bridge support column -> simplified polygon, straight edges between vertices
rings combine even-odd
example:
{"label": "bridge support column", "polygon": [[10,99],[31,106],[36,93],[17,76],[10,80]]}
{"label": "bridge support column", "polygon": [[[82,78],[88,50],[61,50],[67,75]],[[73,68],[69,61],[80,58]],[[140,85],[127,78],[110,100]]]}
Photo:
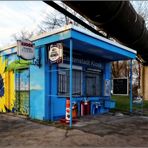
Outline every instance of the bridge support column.
{"label": "bridge support column", "polygon": [[148,100],[148,66],[143,66],[143,68],[141,68],[142,72],[141,78],[142,82],[141,80],[142,84],[142,93],[145,100]]}

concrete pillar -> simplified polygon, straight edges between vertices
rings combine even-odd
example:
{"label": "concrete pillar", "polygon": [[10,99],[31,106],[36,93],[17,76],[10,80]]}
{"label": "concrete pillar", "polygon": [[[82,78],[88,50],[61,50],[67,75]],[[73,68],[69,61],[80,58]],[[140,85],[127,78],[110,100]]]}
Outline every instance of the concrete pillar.
{"label": "concrete pillar", "polygon": [[143,83],[144,82],[143,79],[143,73],[144,69],[143,65],[141,65],[140,74],[140,84],[141,94],[139,95],[144,96]]}
{"label": "concrete pillar", "polygon": [[144,67],[140,69],[142,69],[141,81],[142,79],[142,92],[144,99],[144,100],[148,100],[148,66],[142,66]]}

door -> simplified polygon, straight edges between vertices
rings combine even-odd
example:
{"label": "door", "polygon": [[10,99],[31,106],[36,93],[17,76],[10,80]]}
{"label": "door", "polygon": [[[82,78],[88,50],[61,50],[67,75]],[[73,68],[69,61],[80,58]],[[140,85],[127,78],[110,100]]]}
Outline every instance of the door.
{"label": "door", "polygon": [[92,77],[88,76],[86,78],[86,95],[89,96],[95,96],[96,94],[96,77]]}
{"label": "door", "polygon": [[15,76],[16,96],[16,101],[15,105],[16,111],[17,112],[24,115],[29,115],[29,104],[30,100],[29,102],[30,98],[30,80],[29,69],[24,69],[20,70],[17,70]]}

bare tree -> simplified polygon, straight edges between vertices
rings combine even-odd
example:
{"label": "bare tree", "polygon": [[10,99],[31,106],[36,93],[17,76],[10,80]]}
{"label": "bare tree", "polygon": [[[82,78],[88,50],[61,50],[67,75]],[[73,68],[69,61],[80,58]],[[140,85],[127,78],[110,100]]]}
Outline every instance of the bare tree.
{"label": "bare tree", "polygon": [[115,61],[117,62],[112,62],[112,74],[113,78],[128,77],[129,75],[129,62],[127,61]]}
{"label": "bare tree", "polygon": [[[130,74],[130,66],[129,68],[130,64],[129,61],[119,61],[115,62],[112,62],[112,77],[115,78],[121,78],[125,77],[129,78]],[[132,63],[132,75],[133,73],[132,77],[133,91],[133,95],[136,96],[138,95],[138,90],[140,87],[140,80],[139,78],[141,65],[137,60],[133,60]]]}
{"label": "bare tree", "polygon": [[[51,31],[53,29],[58,28],[62,26],[67,25],[71,22],[76,26],[80,26],[80,27],[84,28],[84,27],[80,25],[80,24],[75,21],[74,21],[70,18],[56,10],[53,11],[55,12],[49,13],[46,14],[44,19],[39,26],[38,25],[40,32],[39,30],[39,34],[44,32]],[[89,22],[83,17],[80,15],[75,11],[63,3],[58,2],[60,3],[58,4],[66,10],[73,14],[73,15],[77,17],[92,27],[96,29],[98,29],[98,31],[100,31],[97,27]]]}
{"label": "bare tree", "polygon": [[131,1],[131,3],[135,9],[137,13],[143,17],[145,21],[147,27],[148,29],[148,1]]}
{"label": "bare tree", "polygon": [[[144,18],[147,28],[148,26],[148,1],[130,1],[133,6],[138,14],[142,16]],[[127,66],[125,66],[125,62],[115,62],[112,64],[113,76],[114,77],[118,77],[122,75],[123,75],[123,71],[126,71],[123,69]],[[138,69],[137,65],[137,61],[134,61],[133,64],[133,71],[134,75],[138,77],[139,72]]]}
{"label": "bare tree", "polygon": [[40,32],[44,32],[49,31],[56,28],[60,27],[68,23],[68,19],[63,15],[62,16],[59,12],[55,12],[53,13],[49,13],[51,14],[47,13],[45,18],[41,23],[39,26],[40,30]]}
{"label": "bare tree", "polygon": [[14,41],[21,40],[25,40],[29,39],[34,35],[33,31],[31,32],[29,32],[24,29],[25,30],[22,30],[19,32],[12,35],[12,37]]}
{"label": "bare tree", "polygon": [[[55,10],[51,13],[47,13],[44,18],[44,19],[39,26],[38,25],[40,31],[38,32],[40,33],[50,31],[53,29],[58,28],[67,24],[70,24],[68,23],[72,20],[66,16],[58,11],[56,10]],[[64,9],[68,10],[68,7],[63,3],[61,3],[61,5]]]}
{"label": "bare tree", "polygon": [[[131,3],[135,9],[137,13],[143,17],[145,21],[146,26],[148,29],[148,1],[131,1]],[[142,65],[140,64],[136,61],[133,65],[133,69],[134,77],[135,81],[134,79],[134,86],[137,93],[137,88],[138,90],[141,86],[140,85],[140,70]]]}

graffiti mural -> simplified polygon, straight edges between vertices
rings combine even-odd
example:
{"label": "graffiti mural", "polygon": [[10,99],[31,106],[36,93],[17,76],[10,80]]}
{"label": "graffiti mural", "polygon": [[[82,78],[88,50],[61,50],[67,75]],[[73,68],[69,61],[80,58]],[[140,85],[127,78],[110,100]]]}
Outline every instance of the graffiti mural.
{"label": "graffiti mural", "polygon": [[29,108],[30,88],[29,89],[30,83],[29,85],[30,80],[29,73],[29,69],[24,69],[20,70],[17,70],[15,74],[15,78],[16,92],[16,97],[15,108],[15,112],[18,112],[24,115],[28,115],[29,113]]}
{"label": "graffiti mural", "polygon": [[[30,92],[29,83],[30,79],[29,78],[29,70],[25,68],[28,68],[30,64],[30,62],[19,59],[18,58],[16,54],[14,54],[6,57],[0,57],[0,112],[18,112],[22,114],[27,115],[29,114],[29,97]],[[19,70],[21,69],[26,69],[24,70]]]}
{"label": "graffiti mural", "polygon": [[12,111],[14,110],[15,96],[15,86],[14,80],[15,78],[14,73],[11,69],[11,71],[7,71],[6,68],[7,64],[7,60],[4,60],[1,56],[0,59],[0,112]]}

